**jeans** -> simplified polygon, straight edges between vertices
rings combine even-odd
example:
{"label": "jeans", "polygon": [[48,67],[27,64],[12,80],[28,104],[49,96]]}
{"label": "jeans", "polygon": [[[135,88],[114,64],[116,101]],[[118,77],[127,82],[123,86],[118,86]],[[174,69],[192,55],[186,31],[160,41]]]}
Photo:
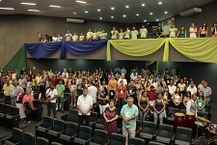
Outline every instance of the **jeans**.
{"label": "jeans", "polygon": [[154,124],[158,125],[157,124],[159,119],[160,123],[161,126],[163,123],[163,119],[165,115],[165,113],[163,112],[159,114],[158,115],[155,111],[154,114]]}
{"label": "jeans", "polygon": [[149,110],[146,110],[144,113],[141,109],[139,113],[140,119],[140,127],[144,128],[143,127],[143,121],[145,121],[147,114],[148,116]]}
{"label": "jeans", "polygon": [[78,115],[79,123],[79,125],[83,125],[84,119],[85,121],[85,125],[89,126],[90,122],[90,115]]}
{"label": "jeans", "polygon": [[123,125],[122,129],[122,133],[126,138],[126,143],[124,144],[128,145],[128,137],[131,138],[135,138],[135,134],[136,126],[131,128],[125,128]]}
{"label": "jeans", "polygon": [[60,110],[64,110],[64,97],[59,97],[58,100],[58,109]]}
{"label": "jeans", "polygon": [[49,117],[51,114],[51,109],[52,109],[54,117],[55,119],[56,117],[56,103],[47,103],[47,113]]}
{"label": "jeans", "polygon": [[11,105],[16,106],[16,98],[11,98]]}

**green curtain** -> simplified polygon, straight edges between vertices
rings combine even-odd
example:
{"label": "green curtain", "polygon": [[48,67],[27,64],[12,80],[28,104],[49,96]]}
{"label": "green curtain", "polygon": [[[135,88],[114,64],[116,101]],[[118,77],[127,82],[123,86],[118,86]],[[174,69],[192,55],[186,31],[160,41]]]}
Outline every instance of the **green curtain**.
{"label": "green curtain", "polygon": [[111,45],[116,49],[122,53],[126,54],[126,55],[138,57],[145,56],[149,55],[159,50],[164,44],[166,40],[166,39],[140,39],[136,40],[109,40],[107,44],[107,52],[106,57],[107,55],[107,61],[111,61],[111,54],[110,45]]}
{"label": "green curtain", "polygon": [[14,70],[12,69],[18,68],[16,69],[21,70],[23,67],[26,68],[26,52],[24,47],[22,46],[19,50],[15,55],[4,68],[3,71]]}
{"label": "green curtain", "polygon": [[206,62],[217,63],[217,39],[215,38],[193,38],[195,39],[190,38],[176,39],[170,39],[172,38],[168,39],[173,48],[174,48],[179,52],[189,58],[194,60],[202,62]]}

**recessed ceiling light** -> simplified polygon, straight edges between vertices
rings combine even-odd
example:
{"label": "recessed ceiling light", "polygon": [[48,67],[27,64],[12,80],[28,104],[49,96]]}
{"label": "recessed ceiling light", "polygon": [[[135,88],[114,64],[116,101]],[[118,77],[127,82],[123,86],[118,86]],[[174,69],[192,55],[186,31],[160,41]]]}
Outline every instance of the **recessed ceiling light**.
{"label": "recessed ceiling light", "polygon": [[2,0],[0,0],[1,3]]}
{"label": "recessed ceiling light", "polygon": [[136,16],[138,17],[139,15],[137,12]]}
{"label": "recessed ceiling light", "polygon": [[148,13],[151,15],[153,15],[153,12]]}
{"label": "recessed ceiling light", "polygon": [[150,25],[150,23],[147,23],[147,25]]}
{"label": "recessed ceiling light", "polygon": [[100,17],[98,18],[101,20],[104,18]]}
{"label": "recessed ceiling light", "polygon": [[116,8],[112,7],[111,6],[111,10],[114,10]]}
{"label": "recessed ceiling light", "polygon": [[165,11],[164,14],[168,14],[168,11]]}
{"label": "recessed ceiling light", "polygon": [[76,13],[78,12],[73,12],[74,15],[78,14]]}
{"label": "recessed ceiling light", "polygon": [[98,12],[102,11],[100,10],[102,9],[97,9]]}
{"label": "recessed ceiling light", "polygon": [[156,19],[157,23],[159,20],[160,19]]}
{"label": "recessed ceiling light", "polygon": [[40,10],[36,9],[29,9],[26,11],[33,12],[40,12]]}
{"label": "recessed ceiling light", "polygon": [[147,22],[147,20],[143,20],[143,22]]}
{"label": "recessed ceiling light", "polygon": [[88,13],[88,11],[85,11],[85,13]]}
{"label": "recessed ceiling light", "polygon": [[54,8],[61,8],[61,6],[59,5],[49,5],[49,7]]}
{"label": "recessed ceiling light", "polygon": [[123,15],[124,19],[126,16],[127,15]]}
{"label": "recessed ceiling light", "polygon": [[157,3],[160,5],[164,4],[160,1],[160,2]]}
{"label": "recessed ceiling light", "polygon": [[114,16],[111,16],[111,19],[114,19]]}
{"label": "recessed ceiling light", "polygon": [[28,5],[35,6],[36,4],[36,3],[24,2],[19,3],[23,5]]}
{"label": "recessed ceiling light", "polygon": [[86,1],[76,0],[75,2],[83,4],[87,4],[87,2]]}
{"label": "recessed ceiling light", "polygon": [[14,8],[10,7],[0,7],[0,10],[14,10]]}
{"label": "recessed ceiling light", "polygon": [[129,5],[126,5],[126,8],[129,8]]}
{"label": "recessed ceiling light", "polygon": [[142,3],[141,6],[144,7],[145,5],[145,3]]}

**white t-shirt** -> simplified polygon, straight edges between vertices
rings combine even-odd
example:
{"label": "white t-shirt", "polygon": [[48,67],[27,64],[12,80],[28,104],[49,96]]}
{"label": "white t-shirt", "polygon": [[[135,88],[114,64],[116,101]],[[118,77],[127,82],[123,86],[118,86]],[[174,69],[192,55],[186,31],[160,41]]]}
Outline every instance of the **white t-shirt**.
{"label": "white t-shirt", "polygon": [[146,38],[147,36],[148,30],[145,28],[141,28],[140,31],[141,38]]}
{"label": "white t-shirt", "polygon": [[178,85],[178,89],[179,87],[180,91],[184,91],[185,87],[186,89],[186,84],[182,83],[183,84],[179,83]]}
{"label": "white t-shirt", "polygon": [[73,35],[72,38],[73,42],[79,41],[78,40],[78,35]]}
{"label": "white t-shirt", "polygon": [[174,94],[176,90],[176,86],[172,85],[173,86],[169,85],[168,88],[169,88],[169,92],[172,96]]}
{"label": "white t-shirt", "polygon": [[91,86],[89,87],[88,88],[88,95],[91,96],[93,103],[96,103],[97,93],[97,88],[95,86]]}
{"label": "white t-shirt", "polygon": [[92,39],[93,35],[93,32],[87,32],[87,37],[86,35],[87,39],[87,40]]}
{"label": "white t-shirt", "polygon": [[189,91],[191,92],[191,96],[192,95],[197,93],[197,88],[194,86],[192,89],[190,85],[187,89],[187,93]]}
{"label": "white t-shirt", "polygon": [[120,83],[120,81],[123,80],[123,84],[126,86],[127,85],[127,81],[128,80],[119,78],[118,83],[119,85]]}
{"label": "white t-shirt", "polygon": [[[51,90],[50,88],[46,90],[46,96],[50,96],[50,100],[51,99],[58,95],[58,93],[56,89]],[[56,103],[57,98],[54,99],[49,102],[53,103]]]}
{"label": "white t-shirt", "polygon": [[65,35],[66,41],[71,41],[72,35],[71,33],[66,33]]}
{"label": "white t-shirt", "polygon": [[[83,112],[87,112],[89,108],[93,105],[92,97],[88,95],[85,97],[82,95],[80,96],[79,96],[77,101],[77,105],[80,106],[81,111]],[[83,114],[79,111],[78,114],[81,115]],[[88,112],[87,115],[90,115],[90,112]]]}
{"label": "white t-shirt", "polygon": [[112,30],[111,32],[112,36],[111,39],[117,39],[118,37],[118,31],[116,30]]}
{"label": "white t-shirt", "polygon": [[130,30],[128,30],[124,32],[124,37],[125,39],[129,39],[130,37]]}
{"label": "white t-shirt", "polygon": [[138,31],[136,30],[132,30],[131,33],[131,39],[137,39]]}

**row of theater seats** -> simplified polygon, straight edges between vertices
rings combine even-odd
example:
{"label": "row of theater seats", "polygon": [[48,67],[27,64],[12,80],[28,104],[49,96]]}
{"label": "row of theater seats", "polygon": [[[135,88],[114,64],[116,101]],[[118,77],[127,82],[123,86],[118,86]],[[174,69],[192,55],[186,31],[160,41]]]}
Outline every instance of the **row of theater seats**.
{"label": "row of theater seats", "polygon": [[[19,125],[20,120],[19,109],[17,107],[10,105],[2,103],[0,103],[0,126],[4,126],[9,128],[18,127]],[[34,120],[38,121],[42,119],[42,112],[43,110],[42,105],[43,103],[39,100],[34,100],[33,102],[34,110],[31,111],[31,112],[32,119],[36,119]]]}
{"label": "row of theater seats", "polygon": [[13,134],[9,137],[8,137],[1,139],[2,145],[62,145],[62,144],[55,142],[53,142],[49,143],[49,140],[45,138],[41,137],[34,137],[36,136],[31,133],[25,132],[24,133],[21,129],[17,128],[13,128],[12,133]]}
{"label": "row of theater seats", "polygon": [[[96,123],[95,126],[79,126],[78,123],[56,119],[54,120],[50,117],[45,116],[41,125],[36,126],[36,136],[45,137],[51,141],[59,142],[66,145],[69,144],[80,144],[84,145],[88,144],[93,145],[99,145],[108,143],[107,133],[104,131],[103,124],[99,127],[98,126],[99,122]],[[192,129],[183,127],[178,127],[175,130],[172,125],[166,125],[168,124],[160,125],[158,129],[156,129],[155,123],[147,121],[143,121],[142,126],[140,126],[140,122],[141,121],[137,120],[136,135],[137,138],[131,139],[128,141],[132,144],[147,145],[154,142],[153,141],[163,144],[170,144],[187,145],[191,145],[192,133]],[[111,139],[110,144],[115,144],[119,145],[124,144],[126,138],[122,135],[121,130],[117,133],[112,135]],[[76,118],[76,116],[73,117]]]}

